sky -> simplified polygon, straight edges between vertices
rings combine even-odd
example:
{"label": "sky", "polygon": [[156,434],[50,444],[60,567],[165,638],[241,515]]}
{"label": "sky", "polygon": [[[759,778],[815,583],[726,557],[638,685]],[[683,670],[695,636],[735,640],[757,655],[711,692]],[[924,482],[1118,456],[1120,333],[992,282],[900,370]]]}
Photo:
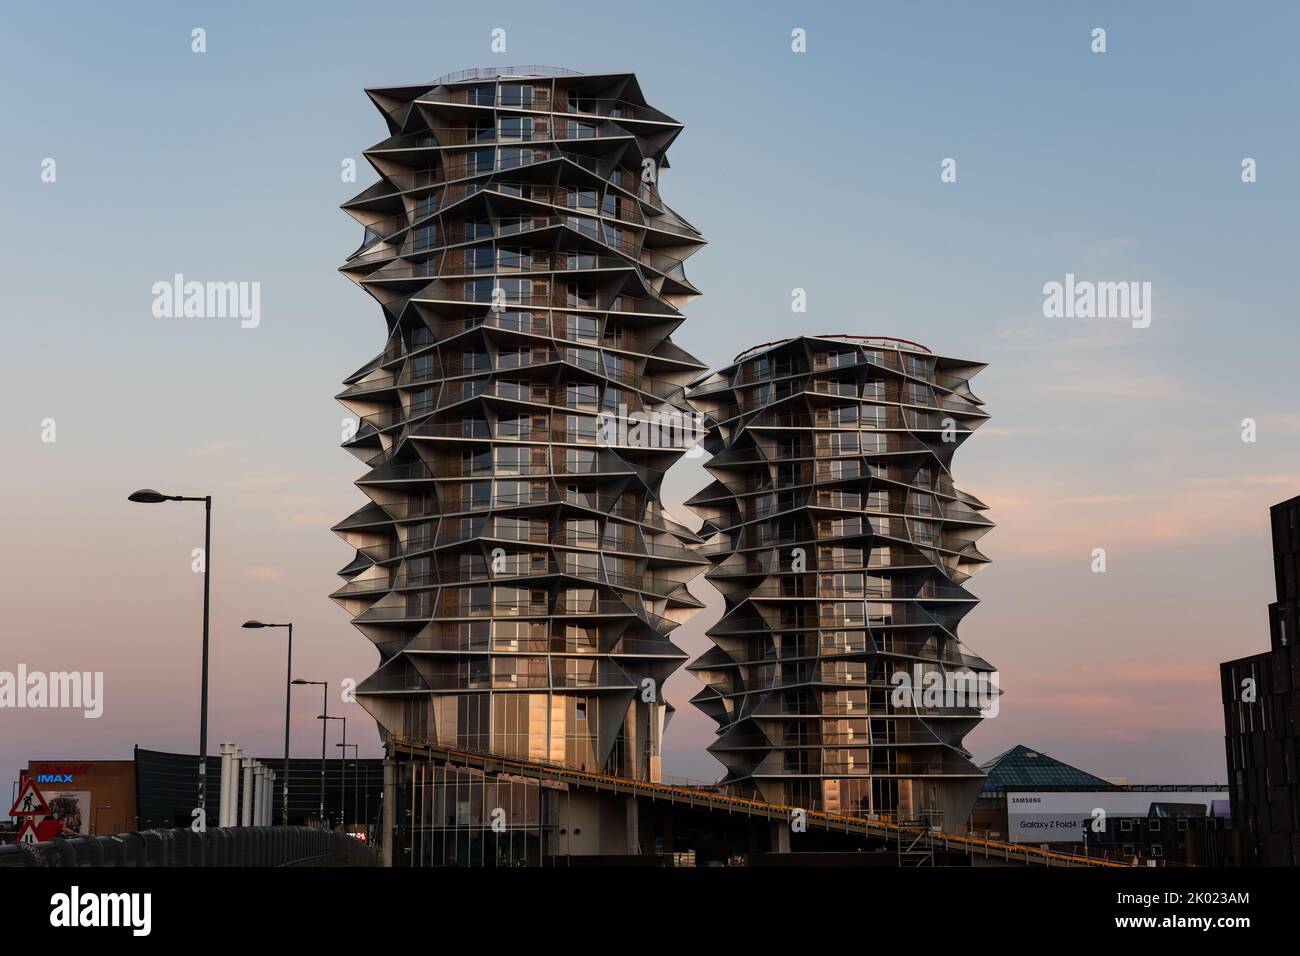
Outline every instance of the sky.
{"label": "sky", "polygon": [[[131,745],[192,753],[197,744],[201,578],[190,566],[202,534],[202,506],[128,504],[136,487],[213,497],[211,752],[225,739],[262,755],[278,754],[283,725],[284,631],[240,629],[246,618],[295,622],[295,676],[329,682],[363,756],[380,754],[373,721],[338,688],[373,671],[375,651],[327,596],[351,553],[328,527],[361,506],[360,464],[340,447],[339,382],[383,347],[380,309],[335,270],[361,238],[339,205],[372,181],[359,154],[387,132],[364,87],[421,83],[466,67],[527,64],[637,73],[649,103],[686,123],[661,184],[664,198],[711,242],[687,266],[701,292],[674,341],[715,368],[745,346],[794,333],[892,334],[989,366],[973,383],[993,419],[958,451],[953,475],[998,524],[979,545],[994,562],[969,584],[982,603],[961,624],[962,640],[1001,670],[1001,710],[966,739],[980,761],[1020,742],[1101,775],[1145,783],[1211,783],[1225,780],[1218,662],[1266,650],[1272,580],[1267,507],[1300,493],[1300,409],[1295,401],[1297,213],[1297,13],[1292,4],[811,2],[499,3],[382,3],[8,3],[0,24],[3,334],[3,441],[0,669],[103,671],[105,713],[0,710],[0,767],[13,774],[30,759],[129,758]],[[155,317],[152,287],[179,273],[191,279],[261,283],[260,323]],[[1150,283],[1150,322],[1044,316],[1045,283],[1079,281]],[[714,726],[688,703],[699,684],[682,671],[665,688],[678,710],[665,742],[667,774],[715,780],[720,768],[704,751]],[[318,688],[293,699],[293,753],[314,753]],[[708,607],[675,634],[686,651],[702,653],[721,599],[697,579]],[[707,480],[697,464],[672,471],[665,495],[678,503]],[[363,167],[358,184],[341,181],[346,159]],[[807,290],[807,312],[791,312],[794,288]],[[493,29],[506,30],[506,53],[490,50]],[[806,53],[791,50],[793,29],[806,31]],[[206,52],[192,51],[193,29],[206,31]],[[1093,572],[1095,548],[1106,549],[1106,572]]]}

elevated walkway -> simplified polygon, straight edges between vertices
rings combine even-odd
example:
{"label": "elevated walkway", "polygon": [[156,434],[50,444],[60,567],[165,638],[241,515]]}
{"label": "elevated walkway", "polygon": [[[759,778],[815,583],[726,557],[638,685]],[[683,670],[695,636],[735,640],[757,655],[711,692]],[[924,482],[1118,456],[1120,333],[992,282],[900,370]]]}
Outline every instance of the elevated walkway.
{"label": "elevated walkway", "polygon": [[429,759],[448,765],[567,783],[581,789],[626,795],[701,809],[788,823],[796,809],[804,813],[809,827],[878,839],[889,846],[900,846],[900,854],[916,855],[921,851],[946,851],[1014,864],[1066,867],[1127,868],[1121,863],[963,835],[947,834],[932,829],[860,816],[825,812],[757,801],[727,794],[715,786],[653,783],[568,768],[553,764],[468,749],[447,747],[421,740],[393,738],[394,753],[412,759]]}

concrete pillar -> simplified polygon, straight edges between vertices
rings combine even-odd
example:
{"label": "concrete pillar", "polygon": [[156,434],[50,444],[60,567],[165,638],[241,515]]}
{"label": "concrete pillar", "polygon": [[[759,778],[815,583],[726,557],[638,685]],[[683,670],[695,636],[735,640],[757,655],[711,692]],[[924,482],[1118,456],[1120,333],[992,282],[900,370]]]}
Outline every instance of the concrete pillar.
{"label": "concrete pillar", "polygon": [[261,799],[259,809],[257,812],[257,826],[266,826],[266,797],[270,796],[270,768],[263,763],[261,766]]}
{"label": "concrete pillar", "polygon": [[229,820],[229,826],[236,827],[240,825],[241,774],[244,756],[241,748],[236,747],[232,764],[231,796]]}
{"label": "concrete pillar", "polygon": [[382,854],[384,867],[392,867],[394,850],[393,835],[397,797],[397,772],[396,761],[388,755],[383,762]]}
{"label": "concrete pillar", "polygon": [[239,826],[239,813],[241,790],[241,771],[243,760],[243,752],[241,748],[236,747],[232,759],[232,772],[230,786],[231,797],[230,801],[229,826],[234,827]]}
{"label": "concrete pillar", "polygon": [[260,762],[254,761],[254,786],[253,809],[253,826],[262,826],[263,806],[265,792],[265,768]]}
{"label": "concrete pillar", "polygon": [[772,852],[781,853],[791,853],[790,842],[790,823],[775,820],[771,825],[771,842]]}
{"label": "concrete pillar", "polygon": [[232,744],[231,750],[230,773],[227,789],[222,791],[223,808],[228,803],[229,809],[226,815],[226,826],[231,827],[238,826],[239,790],[241,758],[242,751],[236,746]]}
{"label": "concrete pillar", "polygon": [[257,767],[261,772],[257,777],[256,783],[257,791],[252,800],[252,826],[261,826],[266,816],[266,763],[257,763]]}
{"label": "concrete pillar", "polygon": [[254,760],[250,757],[243,757],[242,762],[242,802],[240,826],[248,827],[252,825],[252,814],[254,798]]}
{"label": "concrete pillar", "polygon": [[235,747],[233,743],[224,742],[220,744],[221,763],[219,796],[218,827],[225,827],[231,826],[230,809],[231,778],[233,770],[233,762]]}
{"label": "concrete pillar", "polygon": [[628,855],[637,856],[641,855],[642,851],[640,843],[639,805],[637,796],[627,796],[626,803],[626,816],[627,850]]}
{"label": "concrete pillar", "polygon": [[268,769],[266,773],[266,790],[264,800],[264,814],[262,823],[263,827],[272,825],[273,819],[273,807],[275,790],[275,786],[277,775],[275,771]]}

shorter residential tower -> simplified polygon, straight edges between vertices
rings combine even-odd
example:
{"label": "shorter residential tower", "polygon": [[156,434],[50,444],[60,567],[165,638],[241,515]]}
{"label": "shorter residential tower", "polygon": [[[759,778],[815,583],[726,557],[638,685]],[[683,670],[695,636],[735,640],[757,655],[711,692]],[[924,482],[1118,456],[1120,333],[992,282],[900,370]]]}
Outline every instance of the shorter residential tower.
{"label": "shorter residential tower", "polygon": [[753,348],[688,391],[689,398],[716,426],[710,439],[712,483],[688,502],[703,517],[709,580],[726,598],[725,615],[708,633],[715,646],[688,667],[707,685],[693,701],[718,723],[718,738],[709,750],[728,768],[723,783],[771,802],[932,822],[950,829],[963,828],[984,777],[961,743],[997,698],[992,666],[966,649],[957,638],[957,624],[977,602],[962,583],[988,560],[975,545],[991,525],[982,502],[954,486],[950,470],[954,451],[988,416],[968,384],[983,364],[935,355],[926,348],[898,339],[837,335],[797,337]]}

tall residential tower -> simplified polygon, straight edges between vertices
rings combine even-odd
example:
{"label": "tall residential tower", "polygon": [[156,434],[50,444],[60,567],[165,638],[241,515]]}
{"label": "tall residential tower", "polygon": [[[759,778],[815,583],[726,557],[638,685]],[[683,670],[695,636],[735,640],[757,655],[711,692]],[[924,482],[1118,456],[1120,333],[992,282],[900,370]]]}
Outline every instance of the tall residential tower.
{"label": "tall residential tower", "polygon": [[941,357],[903,340],[836,335],[799,337],[751,349],[689,391],[689,398],[716,423],[707,469],[715,480],[688,502],[704,518],[710,582],[726,597],[725,615],[708,633],[715,645],[689,667],[707,686],[694,700],[720,727],[710,751],[728,768],[723,783],[771,802],[964,826],[984,777],[961,743],[981,718],[979,703],[996,703],[991,666],[967,650],[957,638],[957,624],[977,601],[961,584],[987,561],[975,544],[991,525],[979,500],[955,488],[949,471],[954,451],[988,416],[968,385],[981,363]]}
{"label": "tall residential tower", "polygon": [[659,491],[664,472],[699,437],[668,429],[637,429],[643,418],[689,421],[683,390],[705,367],[670,341],[696,291],[682,265],[704,239],[659,196],[659,174],[683,125],[648,105],[633,74],[586,75],[529,67],[466,71],[424,85],[368,89],[390,135],[364,153],[381,179],[343,207],[363,228],[363,242],[341,269],[380,304],[386,328],[384,349],[349,378],[339,399],[361,422],[346,444],[369,468],[357,483],[371,501],[334,528],[356,551],[334,596],[379,651],[380,668],[357,687],[357,697],[386,734],[645,779],[659,775],[660,741],[669,712],[660,688],[685,657],[667,635],[700,606],[683,585],[708,562],[688,547],[701,539],[662,513]]}

